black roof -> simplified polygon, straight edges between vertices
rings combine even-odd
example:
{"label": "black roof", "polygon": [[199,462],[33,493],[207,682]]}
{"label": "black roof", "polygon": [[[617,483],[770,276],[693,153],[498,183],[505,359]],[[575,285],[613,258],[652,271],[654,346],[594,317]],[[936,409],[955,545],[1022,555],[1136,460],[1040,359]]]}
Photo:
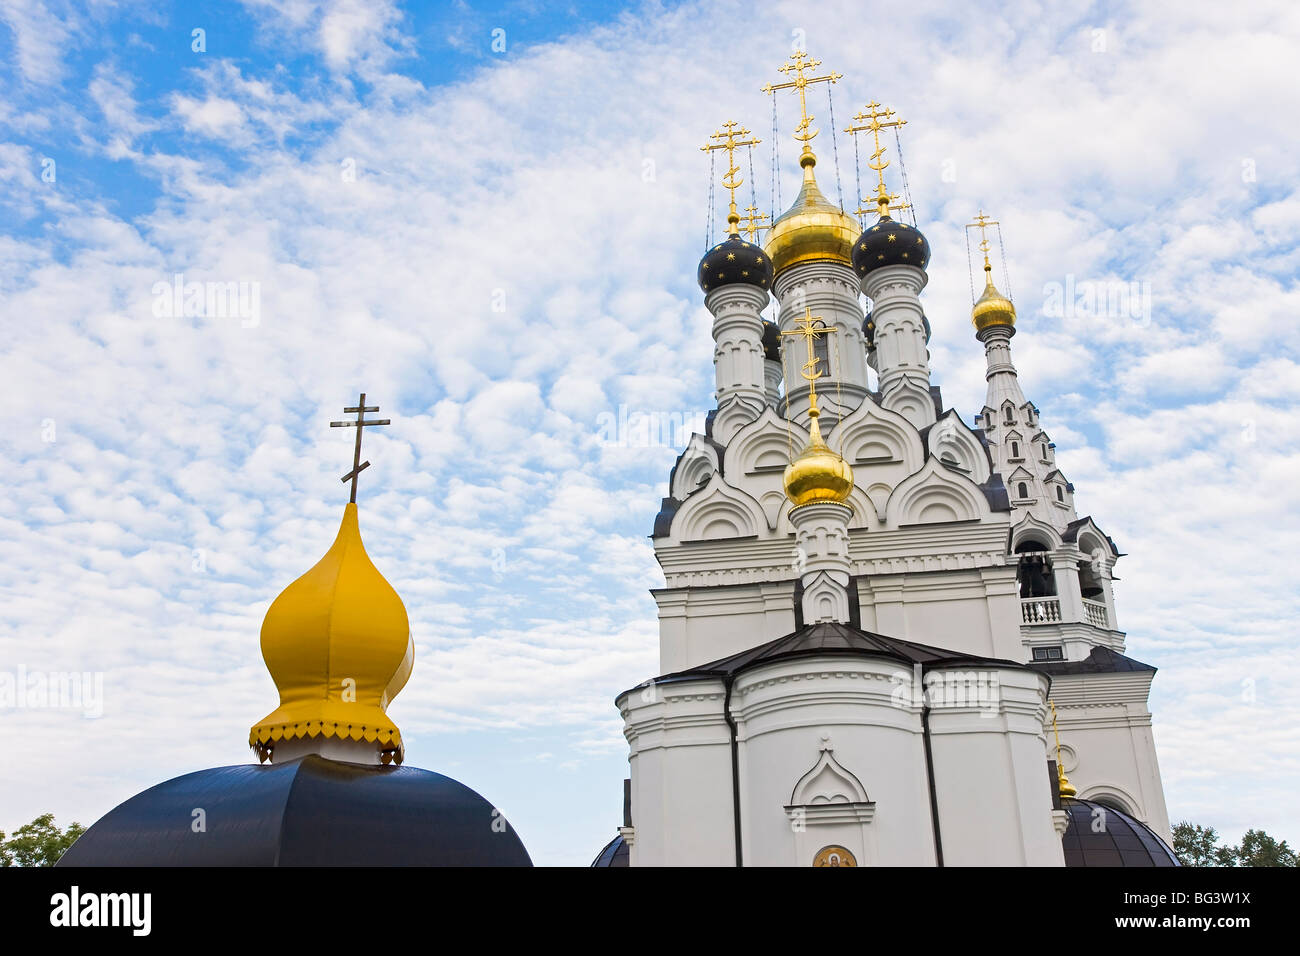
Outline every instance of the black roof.
{"label": "black roof", "polygon": [[1062,798],[1062,807],[1068,814],[1067,828],[1062,838],[1066,867],[1172,867],[1180,865],[1173,851],[1149,827],[1120,810],[1091,801],[1074,798]]}
{"label": "black roof", "polygon": [[1002,668],[1026,669],[1027,665],[1007,660],[983,657],[871,633],[842,623],[825,622],[804,626],[785,636],[739,653],[688,669],[660,676],[633,689],[655,684],[720,677],[732,677],[755,666],[780,660],[817,656],[874,657],[891,659],[907,665],[920,664],[923,668],[968,665],[991,666]]}
{"label": "black roof", "polygon": [[[1096,526],[1091,516],[1087,515],[1076,519],[1068,523],[1065,530],[1062,534],[1062,541],[1067,542],[1076,542],[1079,530],[1086,524],[1091,523]],[[1117,555],[1122,555],[1112,537],[1102,532],[1108,544]],[[1073,490],[1073,484],[1070,489]]]}
{"label": "black roof", "polygon": [[620,833],[603,848],[590,865],[592,868],[621,867],[629,867],[630,849]]}
{"label": "black roof", "polygon": [[[447,776],[410,767],[357,765],[312,755],[280,764],[227,766],[179,776],[137,794],[108,813],[76,841],[59,861],[59,866],[344,866],[349,865],[532,866],[521,840],[488,801],[474,791]],[[204,832],[194,832],[196,807],[203,809]]]}
{"label": "black roof", "polygon": [[1128,657],[1104,646],[1096,646],[1091,649],[1088,657],[1080,661],[1033,662],[1029,665],[1034,669],[1052,676],[1131,672],[1156,672],[1158,668]]}

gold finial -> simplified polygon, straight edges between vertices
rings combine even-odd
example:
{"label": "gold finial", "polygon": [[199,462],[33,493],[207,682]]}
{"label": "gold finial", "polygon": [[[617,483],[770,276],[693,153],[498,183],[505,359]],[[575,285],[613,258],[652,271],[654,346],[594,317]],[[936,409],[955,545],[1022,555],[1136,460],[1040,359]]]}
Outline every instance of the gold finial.
{"label": "gold finial", "polygon": [[741,218],[738,213],[735,194],[737,188],[744,182],[739,176],[740,168],[734,163],[734,152],[737,147],[757,145],[762,141],[756,138],[748,139],[742,138],[751,135],[750,131],[742,126],[738,130],[735,121],[728,121],[723,124],[721,129],[710,136],[711,141],[700,148],[707,153],[724,148],[727,152],[728,169],[722,179],[722,185],[729,190],[730,196],[728,219],[728,234],[732,236],[739,235]]}
{"label": "gold finial", "polygon": [[[872,132],[874,149],[867,165],[878,173],[877,195],[873,201],[880,217],[886,217],[891,210],[901,210],[910,207],[905,203],[893,203],[899,196],[889,193],[885,184],[884,170],[890,163],[882,158],[886,148],[881,145],[879,137],[882,130],[906,125],[907,120],[891,118],[897,114],[874,100],[854,116],[855,125],[848,126],[844,131],[855,135],[868,130]],[[872,211],[861,205],[855,214],[862,215]],[[864,204],[869,200],[861,198],[860,202]]]}
{"label": "gold finial", "polygon": [[792,61],[778,67],[778,71],[787,75],[794,74],[794,79],[783,83],[767,85],[760,91],[773,94],[781,89],[795,89],[799,96],[801,120],[792,136],[803,144],[799,164],[806,169],[805,178],[811,175],[810,169],[817,162],[809,144],[819,131],[811,128],[812,116],[807,112],[806,89],[811,84],[822,82],[834,83],[843,76],[833,71],[823,76],[805,77],[804,70],[812,71],[821,64],[820,60],[810,57],[803,51],[796,51],[788,57]]}
{"label": "gold finial", "polygon": [[1054,702],[1049,700],[1049,704],[1052,714],[1052,723],[1056,741],[1056,746],[1058,781],[1058,790],[1061,797],[1075,797],[1077,793],[1076,789],[1069,781],[1065,773],[1061,753],[1061,746],[1057,718],[1057,714]]}
{"label": "gold finial", "polygon": [[981,237],[978,247],[983,255],[986,284],[982,294],[973,306],[972,320],[977,330],[977,337],[981,336],[988,328],[1008,328],[1013,334],[1017,315],[1013,303],[996,288],[992,279],[992,269],[989,257],[990,242],[987,237],[987,227],[992,226],[1001,226],[999,222],[988,217],[981,210],[974,219],[966,228],[979,228]]}
{"label": "gold finial", "polygon": [[809,382],[809,411],[810,419],[809,440],[799,456],[785,468],[783,483],[788,498],[794,506],[823,501],[842,503],[848,498],[854,487],[852,471],[847,462],[826,445],[821,435],[818,421],[820,413],[816,398],[816,381],[822,377],[814,347],[816,336],[827,335],[834,330],[832,326],[825,325],[820,316],[814,317],[806,306],[806,314],[794,330],[780,333],[789,336],[802,335],[806,340],[808,359],[801,369],[802,377]]}
{"label": "gold finial", "polygon": [[771,228],[770,224],[764,221],[769,219],[768,214],[761,214],[757,212],[757,207],[752,204],[746,207],[746,215],[739,218],[738,223],[744,224],[741,228],[749,237],[750,242],[754,242],[757,234],[762,230]]}
{"label": "gold finial", "polygon": [[991,266],[988,253],[991,246],[986,235],[987,227],[1001,224],[997,221],[988,218],[980,209],[973,222],[967,224],[967,229],[975,227],[980,228],[981,238],[978,247],[983,254],[984,260],[984,271],[991,277]]}

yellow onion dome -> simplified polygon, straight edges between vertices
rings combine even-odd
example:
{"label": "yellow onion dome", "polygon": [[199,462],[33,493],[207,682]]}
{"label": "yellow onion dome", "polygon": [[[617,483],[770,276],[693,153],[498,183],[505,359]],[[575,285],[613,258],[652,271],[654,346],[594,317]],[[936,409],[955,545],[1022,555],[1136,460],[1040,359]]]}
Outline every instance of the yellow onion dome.
{"label": "yellow onion dome", "polygon": [[974,305],[972,312],[972,320],[978,334],[989,328],[1002,327],[1011,329],[1013,333],[1016,319],[1015,308],[1011,301],[1000,293],[993,284],[991,277],[991,268],[985,265],[986,286],[981,296]]}
{"label": "yellow onion dome", "polygon": [[386,762],[403,758],[400,731],[386,715],[386,709],[405,684],[413,668],[414,650],[406,608],[397,593],[370,561],[360,537],[356,504],[348,503],[335,542],[315,566],[291,584],[275,599],[265,616],[261,632],[261,652],[280,693],[280,706],[251,729],[249,743],[264,761],[277,740],[319,736],[373,742]]}
{"label": "yellow onion dome", "polygon": [[774,275],[793,265],[810,260],[830,260],[850,266],[853,247],[860,231],[857,221],[823,196],[812,173],[816,158],[810,152],[801,158],[804,174],[802,187],[792,206],[773,223],[763,248],[772,261]]}
{"label": "yellow onion dome", "polygon": [[852,470],[849,464],[823,442],[818,422],[818,412],[815,406],[811,409],[810,439],[798,457],[786,467],[784,474],[784,488],[787,496],[795,507],[818,501],[843,502],[848,498],[854,486]]}

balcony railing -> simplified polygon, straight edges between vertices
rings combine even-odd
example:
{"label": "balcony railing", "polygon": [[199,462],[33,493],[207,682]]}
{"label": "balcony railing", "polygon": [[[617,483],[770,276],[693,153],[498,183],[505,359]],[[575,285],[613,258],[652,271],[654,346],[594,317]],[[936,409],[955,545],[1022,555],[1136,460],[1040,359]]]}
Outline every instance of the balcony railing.
{"label": "balcony railing", "polygon": [[1022,609],[1022,621],[1026,624],[1035,624],[1058,623],[1061,619],[1059,598],[1051,598],[1035,597],[1021,599]]}
{"label": "balcony railing", "polygon": [[1086,623],[1102,628],[1109,628],[1109,621],[1105,603],[1084,598],[1082,599],[1085,615]]}

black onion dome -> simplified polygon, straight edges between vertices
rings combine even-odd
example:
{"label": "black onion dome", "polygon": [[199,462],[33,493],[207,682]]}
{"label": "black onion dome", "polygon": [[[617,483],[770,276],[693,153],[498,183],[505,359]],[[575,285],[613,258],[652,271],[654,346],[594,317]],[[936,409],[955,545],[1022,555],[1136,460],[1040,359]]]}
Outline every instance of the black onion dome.
{"label": "black onion dome", "polygon": [[924,270],[927,266],[930,258],[930,248],[923,234],[913,226],[884,217],[865,230],[854,245],[852,255],[853,268],[861,278],[877,268],[893,265],[912,265]]}
{"label": "black onion dome", "polygon": [[780,345],[780,332],[776,323],[763,321],[762,344],[766,360],[781,362]]}
{"label": "black onion dome", "polygon": [[593,868],[616,868],[629,866],[630,849],[620,833],[604,847],[589,866]]}
{"label": "black onion dome", "polygon": [[702,290],[708,292],[721,286],[739,283],[748,284],[767,290],[771,288],[772,274],[772,262],[760,246],[746,241],[737,236],[730,236],[722,242],[712,247],[702,258],[698,267],[697,280]]}
{"label": "black onion dome", "polygon": [[1088,800],[1063,797],[1061,806],[1068,813],[1068,824],[1062,839],[1066,867],[1172,867],[1180,865],[1174,853],[1165,842],[1147,826],[1123,811]]}
{"label": "black onion dome", "polygon": [[[116,807],[86,831],[59,860],[59,866],[338,866],[342,865],[413,866],[532,866],[530,858],[518,836],[493,806],[475,791],[444,775],[405,766],[362,766],[311,755],[281,764],[226,766],[183,775],[145,790]],[[196,808],[202,808],[205,829],[196,833]]]}

